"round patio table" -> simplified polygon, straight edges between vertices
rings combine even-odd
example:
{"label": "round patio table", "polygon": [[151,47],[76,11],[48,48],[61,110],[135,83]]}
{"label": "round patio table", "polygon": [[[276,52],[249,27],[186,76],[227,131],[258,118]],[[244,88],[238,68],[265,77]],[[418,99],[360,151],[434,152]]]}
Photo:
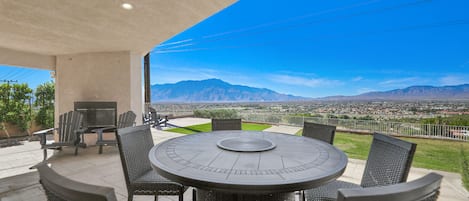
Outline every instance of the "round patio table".
{"label": "round patio table", "polygon": [[171,139],[156,145],[151,149],[149,156],[152,166],[158,173],[167,178],[187,186],[193,186],[197,188],[197,200],[203,200],[292,200],[293,191],[317,187],[336,179],[343,174],[348,161],[347,157],[342,151],[327,143],[310,138],[286,134],[258,131],[215,131],[205,133],[193,134]]}

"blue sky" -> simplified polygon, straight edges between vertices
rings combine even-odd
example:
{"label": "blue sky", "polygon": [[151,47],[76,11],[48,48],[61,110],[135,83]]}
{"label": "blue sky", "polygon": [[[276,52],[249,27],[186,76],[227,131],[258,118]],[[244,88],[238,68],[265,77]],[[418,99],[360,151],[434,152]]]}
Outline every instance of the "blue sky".
{"label": "blue sky", "polygon": [[[156,47],[151,54],[151,84],[172,83],[184,80],[195,80],[218,78],[231,83],[271,89],[281,93],[310,97],[319,97],[335,95],[354,95],[366,92],[388,90],[416,85],[426,85],[439,86],[469,83],[469,5],[468,0],[330,0],[326,1],[308,0],[276,1],[268,0],[240,0],[235,4]],[[25,73],[31,83],[38,79],[50,80],[48,72],[37,71],[36,74]],[[12,78],[5,75],[19,68],[0,67],[0,79],[22,79],[20,75]]]}

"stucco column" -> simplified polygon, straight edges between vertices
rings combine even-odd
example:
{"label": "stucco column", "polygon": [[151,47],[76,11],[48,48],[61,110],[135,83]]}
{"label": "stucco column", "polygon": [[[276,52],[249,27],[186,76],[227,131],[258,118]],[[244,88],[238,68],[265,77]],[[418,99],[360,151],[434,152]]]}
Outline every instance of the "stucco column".
{"label": "stucco column", "polygon": [[59,115],[74,109],[74,102],[79,101],[113,101],[117,102],[117,112],[118,114],[131,110],[137,115],[136,122],[138,126],[143,122],[141,116],[143,107],[142,86],[142,74],[141,55],[127,51],[120,52],[82,53],[84,54],[61,55],[57,56],[55,75],[56,86],[55,103],[55,113],[56,126]]}

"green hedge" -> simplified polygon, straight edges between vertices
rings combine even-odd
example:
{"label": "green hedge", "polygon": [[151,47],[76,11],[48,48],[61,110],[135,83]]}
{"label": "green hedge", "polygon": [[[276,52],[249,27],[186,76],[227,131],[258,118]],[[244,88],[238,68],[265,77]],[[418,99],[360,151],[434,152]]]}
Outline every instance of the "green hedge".
{"label": "green hedge", "polygon": [[22,84],[14,83],[16,84],[4,83],[0,85],[0,122],[6,122],[11,123],[19,127],[23,131],[27,129],[31,120],[31,109],[29,103],[31,99],[32,95],[32,89],[28,87],[28,85],[24,83]]}
{"label": "green hedge", "polygon": [[194,112],[194,116],[197,117],[204,118],[223,119],[232,119],[239,118],[239,116],[236,110],[230,109],[219,109],[215,110],[195,110]]}

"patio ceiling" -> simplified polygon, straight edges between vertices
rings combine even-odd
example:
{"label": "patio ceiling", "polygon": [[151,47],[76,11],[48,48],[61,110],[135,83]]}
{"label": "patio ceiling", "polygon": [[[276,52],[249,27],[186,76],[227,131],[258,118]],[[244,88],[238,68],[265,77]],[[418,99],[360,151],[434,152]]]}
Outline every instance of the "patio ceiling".
{"label": "patio ceiling", "polygon": [[[132,51],[143,55],[156,45],[183,31],[235,2],[235,0],[126,0],[125,2],[133,5],[133,9],[127,10],[122,8],[123,0],[43,0],[39,1],[31,0],[1,0],[0,5],[0,52],[12,51],[7,53],[17,55],[19,53],[52,56],[70,54],[96,52],[125,51]],[[0,58],[0,64],[5,64],[4,59]]]}

